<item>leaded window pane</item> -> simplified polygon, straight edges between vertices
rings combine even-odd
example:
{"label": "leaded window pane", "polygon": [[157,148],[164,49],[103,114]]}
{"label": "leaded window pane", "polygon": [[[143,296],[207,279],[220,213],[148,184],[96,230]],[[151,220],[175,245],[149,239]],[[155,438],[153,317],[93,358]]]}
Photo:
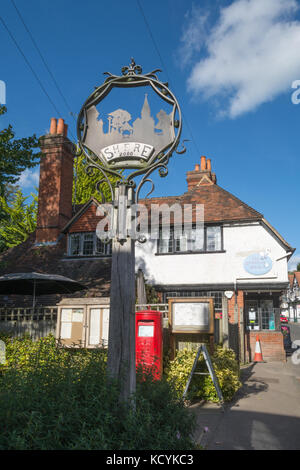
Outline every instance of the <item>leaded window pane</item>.
{"label": "leaded window pane", "polygon": [[94,251],[94,234],[92,233],[85,233],[83,237],[83,255],[92,255]]}
{"label": "leaded window pane", "polygon": [[75,256],[80,254],[80,234],[73,234],[71,235],[70,236],[70,254],[71,256]]}
{"label": "leaded window pane", "polygon": [[219,226],[208,226],[206,230],[206,247],[207,251],[220,251],[221,249],[221,227]]}
{"label": "leaded window pane", "polygon": [[187,232],[187,242],[188,250],[193,251],[203,251],[204,249],[204,230],[202,229],[197,229],[193,228]]}

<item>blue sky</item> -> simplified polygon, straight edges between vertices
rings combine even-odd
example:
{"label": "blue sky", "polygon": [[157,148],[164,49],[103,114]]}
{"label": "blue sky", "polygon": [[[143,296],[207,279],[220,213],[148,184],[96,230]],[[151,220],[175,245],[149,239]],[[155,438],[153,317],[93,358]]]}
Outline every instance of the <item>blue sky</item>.
{"label": "blue sky", "polygon": [[[202,154],[212,159],[212,166],[217,176],[218,184],[260,212],[297,251],[291,260],[300,261],[300,221],[299,212],[300,190],[299,178],[300,174],[299,143],[300,105],[292,103],[292,83],[300,78],[300,2],[293,0],[203,0],[199,1],[183,0],[117,0],[113,2],[90,0],[81,1],[77,0],[14,0],[63,94],[63,100],[38,54],[15,9],[11,0],[2,0],[0,15],[24,53],[55,106],[48,99],[1,22],[0,27],[0,79],[6,83],[6,104],[9,112],[1,119],[1,128],[11,122],[19,138],[35,134],[39,136],[48,132],[51,117],[63,117],[69,125],[69,137],[75,136],[75,120],[69,112],[78,113],[83,103],[96,86],[104,81],[103,71],[120,74],[122,66],[129,64],[131,56],[148,72],[161,67],[160,79],[169,83],[181,106],[184,115],[182,139],[189,139],[187,154],[172,156],[167,179],[154,178],[156,186],[154,195],[176,195],[186,191],[186,172],[192,170]],[[20,183],[25,193],[29,194],[38,180],[38,168],[22,175]]]}

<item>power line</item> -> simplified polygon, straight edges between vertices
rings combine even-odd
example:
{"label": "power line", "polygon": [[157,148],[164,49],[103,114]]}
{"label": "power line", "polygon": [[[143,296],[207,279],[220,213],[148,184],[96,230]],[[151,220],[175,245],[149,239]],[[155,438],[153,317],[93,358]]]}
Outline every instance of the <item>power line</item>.
{"label": "power line", "polygon": [[[13,35],[6,24],[3,18],[0,15],[0,20],[13,42],[22,56],[41,88],[44,93],[53,107],[58,116],[62,116],[62,115],[49,95],[43,84],[38,76],[24,53]],[[45,60],[32,35],[26,25],[22,17],[13,0],[11,1],[17,12],[26,30],[29,35],[41,58],[47,70],[54,82],[56,87],[60,94],[68,110],[72,116],[76,122],[74,115],[70,110],[70,106],[68,104],[61,91],[59,86]],[[77,172],[78,160],[78,156],[77,158],[75,180],[75,195],[76,193]],[[75,142],[76,140],[71,130],[71,134]]]}
{"label": "power line", "polygon": [[[167,68],[165,64],[155,39],[148,21],[139,0],[136,0],[142,16],[144,20],[146,27],[147,28],[155,49],[158,55],[163,68],[165,71],[167,78],[167,79],[170,84],[170,80],[168,74]],[[198,154],[200,154],[200,152],[197,145],[190,127],[188,122],[182,110],[182,115],[186,125],[188,129],[194,145]]]}
{"label": "power line", "polygon": [[155,49],[160,59],[160,61],[162,65],[165,70],[168,81],[169,81],[169,79],[166,65],[165,65],[159,49],[156,42],[151,30],[150,26],[147,20],[144,12],[141,5],[139,0],[137,0],[137,3],[144,21],[149,33],[151,39],[153,43]]}
{"label": "power line", "polygon": [[67,101],[57,82],[46,61],[31,32],[27,26],[21,13],[17,7],[14,1],[15,0],[11,0],[11,2],[15,9],[25,29],[30,37],[30,38],[40,57],[44,65],[52,79],[55,85],[55,86],[64,102],[66,107],[68,111],[72,116],[75,121],[76,121],[72,112],[71,107]]}
{"label": "power line", "polygon": [[55,110],[55,112],[59,115],[57,116],[62,116],[62,115],[49,95],[38,76],[34,70],[26,56],[22,50],[11,32],[7,26],[5,22],[1,16],[0,15],[0,20],[9,35],[12,40],[28,66],[38,83],[44,93]]}

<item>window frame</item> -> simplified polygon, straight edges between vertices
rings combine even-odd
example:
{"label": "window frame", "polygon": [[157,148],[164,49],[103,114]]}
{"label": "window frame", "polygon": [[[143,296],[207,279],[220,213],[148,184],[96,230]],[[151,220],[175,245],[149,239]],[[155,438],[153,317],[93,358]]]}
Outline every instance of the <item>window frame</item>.
{"label": "window frame", "polygon": [[[190,254],[196,254],[223,253],[225,252],[224,247],[223,224],[204,224],[204,241],[202,250],[196,249],[196,250],[176,251],[176,241],[179,240],[174,238],[174,226],[171,227],[170,232],[170,238],[164,242],[170,247],[170,244],[173,248],[173,251],[164,252],[160,252],[160,245],[161,239],[160,235],[157,241],[157,246],[156,255],[160,256],[161,255],[167,255]],[[207,227],[220,227],[220,250],[207,250]],[[161,233],[161,226],[159,230],[159,236]]]}
{"label": "window frame", "polygon": [[[98,238],[95,232],[75,232],[68,234],[68,243],[67,256],[72,258],[95,257],[111,257],[112,253],[112,246],[111,242],[106,245],[102,243],[104,248],[103,253],[97,251],[97,242]],[[84,254],[83,250],[84,250],[85,235],[93,235],[93,248],[92,253],[88,254]],[[75,236],[79,236],[79,254],[74,254],[71,252],[72,246],[72,237],[77,237]]]}

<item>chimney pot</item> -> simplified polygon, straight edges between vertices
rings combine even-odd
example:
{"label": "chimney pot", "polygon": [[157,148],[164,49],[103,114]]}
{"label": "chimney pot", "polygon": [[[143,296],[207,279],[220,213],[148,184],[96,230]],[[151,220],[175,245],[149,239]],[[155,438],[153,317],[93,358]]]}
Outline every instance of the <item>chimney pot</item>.
{"label": "chimney pot", "polygon": [[51,118],[50,129],[50,133],[51,135],[55,135],[57,131],[57,119],[55,118]]}
{"label": "chimney pot", "polygon": [[64,135],[64,128],[65,124],[64,123],[64,119],[60,118],[58,121],[57,130],[57,134],[60,134]]}
{"label": "chimney pot", "polygon": [[207,159],[206,168],[208,171],[211,171],[211,159]]}
{"label": "chimney pot", "polygon": [[201,156],[201,171],[205,171],[206,169],[206,158],[205,156]]}
{"label": "chimney pot", "polygon": [[197,164],[195,166],[195,171],[200,171],[200,166],[201,165]]}

